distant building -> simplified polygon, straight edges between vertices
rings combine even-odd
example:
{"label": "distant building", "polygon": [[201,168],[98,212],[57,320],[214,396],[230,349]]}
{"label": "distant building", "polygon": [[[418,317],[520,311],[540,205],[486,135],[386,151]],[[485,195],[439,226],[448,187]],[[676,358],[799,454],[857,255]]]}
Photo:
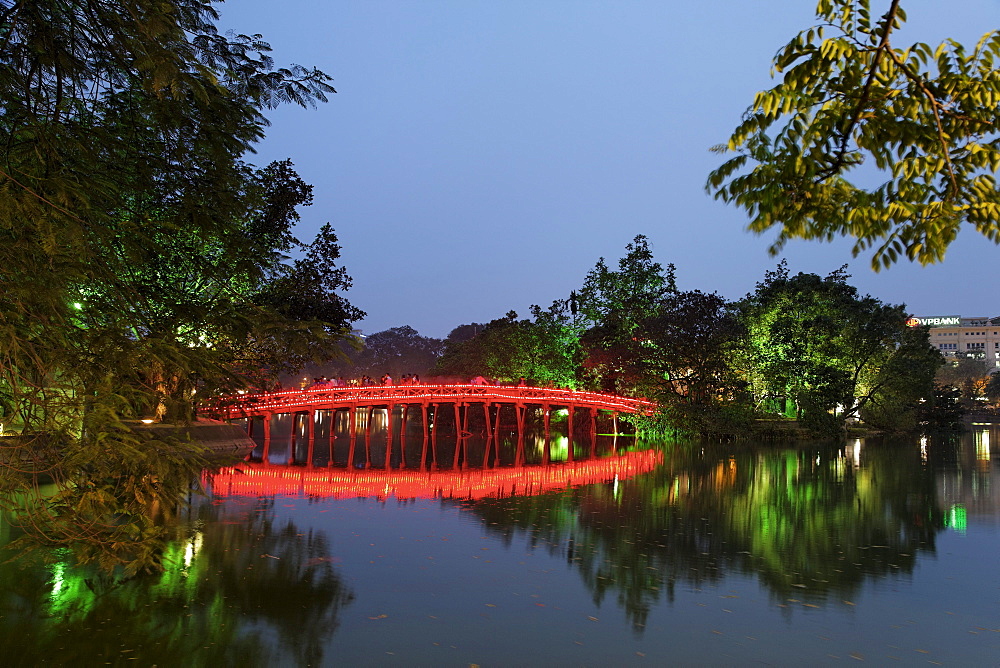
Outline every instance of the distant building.
{"label": "distant building", "polygon": [[946,357],[965,357],[985,361],[989,367],[996,369],[1000,368],[1000,317],[980,317],[966,318],[958,316],[933,316],[929,317],[912,317],[906,322],[910,326],[928,326],[930,330],[930,342]]}

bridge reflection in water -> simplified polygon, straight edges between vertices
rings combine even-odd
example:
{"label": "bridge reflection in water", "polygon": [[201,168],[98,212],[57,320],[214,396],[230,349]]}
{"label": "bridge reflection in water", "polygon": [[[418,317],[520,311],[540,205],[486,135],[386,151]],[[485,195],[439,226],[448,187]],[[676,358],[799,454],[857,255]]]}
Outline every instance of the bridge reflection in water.
{"label": "bridge reflection in water", "polygon": [[657,450],[627,452],[597,459],[547,466],[524,466],[469,470],[423,471],[349,470],[324,467],[302,467],[248,462],[206,473],[204,483],[214,497],[283,495],[309,497],[427,499],[442,498],[470,500],[535,495],[572,486],[620,481],[651,471],[662,461],[662,452]]}
{"label": "bridge reflection in water", "polygon": [[617,433],[624,423],[618,419],[620,413],[650,413],[656,406],[647,400],[605,394],[543,388],[464,385],[421,385],[413,386],[381,386],[294,391],[232,397],[211,407],[214,414],[244,426],[257,445],[250,458],[261,462],[331,467],[433,470],[527,465],[592,458],[617,451],[633,437]]}

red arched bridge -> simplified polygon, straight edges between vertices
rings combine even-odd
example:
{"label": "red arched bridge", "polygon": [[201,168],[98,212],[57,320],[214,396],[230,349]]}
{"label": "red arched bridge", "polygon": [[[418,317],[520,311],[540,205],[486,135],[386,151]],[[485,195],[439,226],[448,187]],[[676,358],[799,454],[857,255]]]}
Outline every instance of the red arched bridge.
{"label": "red arched bridge", "polygon": [[426,406],[447,403],[469,404],[478,403],[490,405],[500,403],[523,406],[536,405],[544,408],[559,407],[609,411],[615,413],[652,414],[656,407],[655,403],[647,399],[626,397],[612,394],[558,389],[518,386],[468,385],[413,385],[355,386],[234,395],[218,400],[207,411],[221,417],[232,418],[318,410],[347,409],[351,407],[400,405],[401,404]]}
{"label": "red arched bridge", "polygon": [[[273,419],[279,415],[292,415],[290,438],[295,442],[307,444],[306,461],[312,462],[318,417],[331,413],[344,416],[343,432],[351,441],[347,461],[354,462],[354,443],[363,436],[365,461],[371,462],[373,428],[385,436],[385,467],[389,468],[393,452],[402,458],[408,424],[419,427],[424,444],[431,440],[432,459],[436,458],[439,424],[443,421],[451,424],[446,436],[456,437],[460,445],[454,450],[453,465],[465,460],[468,441],[475,431],[487,439],[487,460],[490,446],[498,452],[503,413],[507,415],[507,424],[519,440],[516,461],[523,461],[523,446],[529,409],[542,413],[547,454],[550,417],[554,409],[566,410],[567,440],[573,443],[574,425],[581,421],[573,416],[578,411],[590,413],[583,427],[596,440],[599,412],[611,413],[612,433],[617,434],[619,413],[651,415],[657,406],[649,400],[601,393],[548,388],[467,384],[463,385],[402,385],[334,387],[229,396],[216,401],[205,411],[224,420],[247,420],[247,430],[253,436],[263,438],[263,459],[267,462]],[[420,409],[420,419],[409,420],[410,411]],[[474,418],[475,406],[482,406],[482,415]],[[255,422],[264,429],[255,435]],[[455,415],[444,420],[443,411]],[[424,452],[419,459],[424,462],[427,456]]]}

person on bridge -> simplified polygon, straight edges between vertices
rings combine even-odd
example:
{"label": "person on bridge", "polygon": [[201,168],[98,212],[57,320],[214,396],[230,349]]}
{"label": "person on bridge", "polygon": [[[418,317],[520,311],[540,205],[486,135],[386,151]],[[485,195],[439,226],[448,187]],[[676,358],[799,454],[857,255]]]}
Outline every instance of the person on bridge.
{"label": "person on bridge", "polygon": [[527,387],[526,378],[522,376],[519,380],[518,385],[518,387]]}

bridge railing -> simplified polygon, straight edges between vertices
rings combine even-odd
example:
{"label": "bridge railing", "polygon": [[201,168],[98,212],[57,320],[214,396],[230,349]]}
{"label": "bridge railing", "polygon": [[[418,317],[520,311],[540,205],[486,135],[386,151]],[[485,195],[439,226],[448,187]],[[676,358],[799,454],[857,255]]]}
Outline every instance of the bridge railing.
{"label": "bridge railing", "polygon": [[620,412],[650,414],[656,410],[656,403],[644,398],[626,397],[614,394],[553,388],[459,384],[443,385],[386,385],[333,387],[231,395],[216,400],[206,405],[206,413],[221,415],[277,413],[314,408],[344,407],[359,405],[449,402],[463,401],[467,402],[510,403],[589,407]]}

